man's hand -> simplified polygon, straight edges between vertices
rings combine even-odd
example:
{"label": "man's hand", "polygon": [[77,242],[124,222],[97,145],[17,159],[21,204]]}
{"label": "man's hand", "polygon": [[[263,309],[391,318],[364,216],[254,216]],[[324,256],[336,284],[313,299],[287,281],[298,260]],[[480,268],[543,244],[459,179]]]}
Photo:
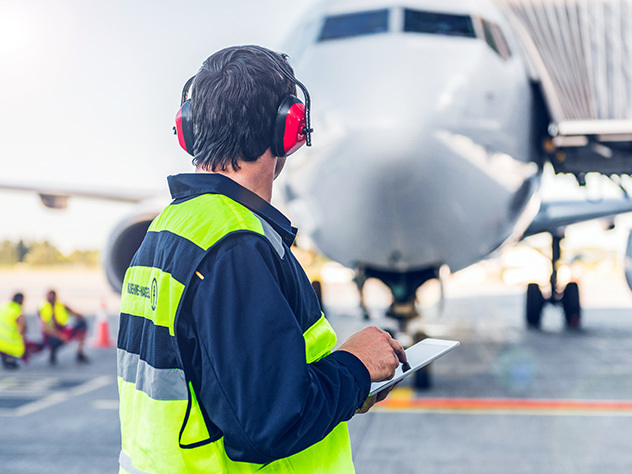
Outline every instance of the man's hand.
{"label": "man's hand", "polygon": [[338,349],[349,352],[357,357],[366,367],[369,372],[371,378],[371,382],[377,382],[391,379],[400,363],[407,362],[406,355],[402,346],[399,342],[392,338],[389,333],[375,327],[367,327],[349,337]]}

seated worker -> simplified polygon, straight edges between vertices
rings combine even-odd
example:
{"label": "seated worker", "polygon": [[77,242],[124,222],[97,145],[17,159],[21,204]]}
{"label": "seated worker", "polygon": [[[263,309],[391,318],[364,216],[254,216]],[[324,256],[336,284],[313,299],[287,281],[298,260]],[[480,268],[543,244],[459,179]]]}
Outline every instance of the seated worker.
{"label": "seated worker", "polygon": [[33,341],[29,341],[26,337],[27,326],[22,307],[24,300],[24,295],[21,293],[15,293],[11,301],[0,306],[0,355],[3,367],[10,369],[18,368],[17,359],[21,358],[27,362],[30,355],[42,350],[42,345]]}
{"label": "seated worker", "polygon": [[[43,336],[43,342],[51,351],[49,359],[49,364],[54,365],[57,361],[57,350],[64,344],[74,340],[78,340],[78,349],[76,357],[77,362],[87,364],[88,360],[83,351],[87,332],[87,324],[83,316],[57,300],[56,292],[51,290],[47,293],[46,300],[39,309],[39,313]],[[70,317],[72,315],[75,319],[72,325],[67,324]]]}

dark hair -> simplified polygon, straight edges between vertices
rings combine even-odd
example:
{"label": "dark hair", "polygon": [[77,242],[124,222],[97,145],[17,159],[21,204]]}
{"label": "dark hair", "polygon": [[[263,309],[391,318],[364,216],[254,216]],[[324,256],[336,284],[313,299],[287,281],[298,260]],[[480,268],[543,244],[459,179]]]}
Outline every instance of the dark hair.
{"label": "dark hair", "polygon": [[21,305],[22,303],[23,305],[24,297],[23,293],[19,292],[13,295],[12,301]]}
{"label": "dark hair", "polygon": [[193,164],[209,171],[221,170],[227,172],[229,164],[238,171],[240,160],[253,162],[271,146],[276,115],[281,101],[288,94],[296,94],[296,85],[280,71],[283,70],[293,78],[293,71],[285,56],[258,46],[235,46],[218,51],[205,61],[193,81],[191,99],[195,139]]}

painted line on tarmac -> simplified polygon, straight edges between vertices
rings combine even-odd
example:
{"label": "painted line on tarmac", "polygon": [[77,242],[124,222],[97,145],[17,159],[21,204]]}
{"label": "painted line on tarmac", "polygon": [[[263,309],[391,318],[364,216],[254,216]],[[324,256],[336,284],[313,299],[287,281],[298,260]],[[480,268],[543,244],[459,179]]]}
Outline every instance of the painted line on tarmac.
{"label": "painted line on tarmac", "polygon": [[40,375],[15,374],[11,376],[0,377],[0,396],[3,398],[33,398],[33,394],[49,392],[59,381],[59,377],[53,376],[48,376],[44,377]]}
{"label": "painted line on tarmac", "polygon": [[11,410],[0,410],[0,417],[5,416],[25,416],[55,405],[77,396],[85,394],[102,387],[113,383],[113,377],[104,374],[103,376],[97,377],[69,390],[62,390],[53,392],[43,398]]}
{"label": "painted line on tarmac", "polygon": [[632,416],[632,402],[607,400],[573,400],[551,399],[516,399],[494,398],[415,398],[407,396],[396,395],[379,403],[375,408],[380,411],[418,412],[431,413],[481,415],[517,415],[540,416]]}
{"label": "painted line on tarmac", "polygon": [[119,400],[111,399],[103,399],[99,400],[95,400],[93,403],[93,407],[96,409],[107,410],[118,410],[119,408]]}

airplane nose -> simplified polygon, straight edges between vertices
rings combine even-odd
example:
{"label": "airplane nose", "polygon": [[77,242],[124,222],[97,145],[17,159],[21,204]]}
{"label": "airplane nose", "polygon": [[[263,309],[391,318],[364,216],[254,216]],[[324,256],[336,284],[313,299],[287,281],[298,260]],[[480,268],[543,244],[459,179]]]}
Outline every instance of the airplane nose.
{"label": "airplane nose", "polygon": [[[512,200],[533,170],[524,169],[527,165],[478,141],[477,107],[469,101],[471,96],[484,97],[485,81],[472,82],[484,42],[455,43],[449,51],[444,47],[435,52],[432,38],[420,45],[402,37],[394,40],[375,42],[375,49],[340,45],[327,54],[327,48],[316,48],[305,57],[299,73],[309,87],[313,102],[313,147],[304,149],[288,160],[286,173],[290,210],[296,222],[329,257],[351,267],[369,262],[379,268],[397,268],[401,271],[447,265],[454,270],[470,265],[473,259],[485,255],[507,239],[519,212],[509,215]],[[344,242],[330,229],[344,229]],[[464,228],[472,235],[463,236]]]}
{"label": "airplane nose", "polygon": [[[289,209],[296,223],[329,257],[353,268],[359,262],[371,262],[378,268],[397,268],[401,271],[447,265],[454,271],[471,264],[472,255],[479,256],[490,252],[509,237],[515,216],[509,213],[510,203],[519,190],[501,179],[505,172],[508,178],[518,172],[526,179],[526,174],[516,168],[517,164],[508,157],[482,156],[480,164],[472,154],[463,153],[450,142],[456,139],[447,132],[431,128],[422,131],[405,126],[393,128],[375,127],[349,130],[342,137],[323,146],[319,145],[289,159],[287,172],[289,196],[293,197]],[[331,229],[344,229],[344,234],[335,233]],[[487,167],[496,168],[497,176]],[[468,144],[468,148],[475,149],[476,145]],[[468,236],[462,235],[467,228]]]}

